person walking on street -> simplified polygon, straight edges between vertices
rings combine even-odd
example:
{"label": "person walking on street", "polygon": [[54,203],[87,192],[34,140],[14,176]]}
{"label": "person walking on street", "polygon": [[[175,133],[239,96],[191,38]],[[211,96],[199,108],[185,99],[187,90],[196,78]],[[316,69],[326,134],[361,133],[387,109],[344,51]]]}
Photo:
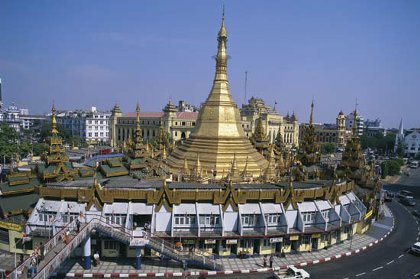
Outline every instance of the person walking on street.
{"label": "person walking on street", "polygon": [[267,257],[268,256],[264,255],[263,260],[263,267],[267,267]]}
{"label": "person walking on street", "polygon": [[269,260],[270,264],[270,268],[274,267],[273,266],[273,254],[271,254]]}

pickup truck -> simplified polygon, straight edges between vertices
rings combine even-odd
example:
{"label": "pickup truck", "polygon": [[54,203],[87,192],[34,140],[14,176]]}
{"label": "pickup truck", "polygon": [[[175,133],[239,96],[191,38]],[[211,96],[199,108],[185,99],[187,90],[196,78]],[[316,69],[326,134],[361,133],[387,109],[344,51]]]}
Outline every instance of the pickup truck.
{"label": "pickup truck", "polygon": [[288,268],[274,272],[274,278],[281,279],[295,279],[306,278],[310,278],[310,274],[303,269],[296,268],[295,266],[288,266]]}

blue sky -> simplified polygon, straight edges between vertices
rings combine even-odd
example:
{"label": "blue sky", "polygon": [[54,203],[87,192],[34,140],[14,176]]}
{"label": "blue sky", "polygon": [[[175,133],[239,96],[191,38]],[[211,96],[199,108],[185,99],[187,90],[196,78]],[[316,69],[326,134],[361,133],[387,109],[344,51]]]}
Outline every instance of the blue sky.
{"label": "blue sky", "polygon": [[[7,105],[13,101],[22,107],[28,107],[33,114],[49,111],[53,98],[58,109],[87,108],[95,106],[102,110],[109,110],[118,101],[123,111],[133,111],[138,100],[143,111],[160,111],[170,98],[175,101],[181,99],[197,105],[204,101],[211,88],[215,64],[212,58],[217,49],[216,35],[220,25],[222,1],[30,1],[0,0],[0,76],[3,82],[3,98]],[[420,99],[420,1],[386,1],[265,1],[225,1],[229,60],[229,77],[232,94],[239,106],[244,102],[244,73],[248,70],[248,84],[247,97],[256,96],[263,98],[271,106],[277,101],[277,109],[283,114],[294,111],[302,123],[308,121],[310,102],[315,98],[315,122],[333,122],[340,109],[347,114],[353,109],[357,97],[360,113],[366,118],[381,118],[385,127],[398,127],[400,117],[404,119],[405,127],[420,127],[418,110]]]}

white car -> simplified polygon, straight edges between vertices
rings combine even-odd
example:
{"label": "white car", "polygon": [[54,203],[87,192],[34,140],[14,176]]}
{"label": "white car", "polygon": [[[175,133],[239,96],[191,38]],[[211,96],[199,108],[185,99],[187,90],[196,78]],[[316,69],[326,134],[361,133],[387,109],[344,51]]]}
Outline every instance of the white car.
{"label": "white car", "polygon": [[295,279],[306,278],[310,278],[310,276],[308,272],[307,272],[303,269],[296,268],[295,266],[287,266],[289,267],[285,270],[280,270],[274,273],[274,278],[281,279]]}
{"label": "white car", "polygon": [[420,242],[417,242],[413,244],[410,248],[410,252],[417,254],[420,254]]}

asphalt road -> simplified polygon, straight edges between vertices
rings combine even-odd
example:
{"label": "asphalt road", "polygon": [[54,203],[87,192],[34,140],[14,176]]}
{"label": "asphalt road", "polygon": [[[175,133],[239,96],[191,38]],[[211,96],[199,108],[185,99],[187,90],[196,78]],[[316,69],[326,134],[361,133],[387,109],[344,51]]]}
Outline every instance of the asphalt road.
{"label": "asphalt road", "polygon": [[[394,214],[396,225],[395,229],[383,242],[376,246],[372,247],[356,256],[347,257],[331,262],[311,266],[304,268],[311,274],[311,278],[329,278],[359,278],[357,279],[372,278],[380,279],[384,278],[397,279],[410,278],[420,278],[420,257],[408,253],[408,248],[419,239],[420,233],[420,219],[416,219],[410,212],[415,208],[420,209],[420,169],[410,170],[410,176],[403,176],[397,184],[389,185],[385,185],[384,188],[391,191],[408,190],[412,191],[417,202],[416,206],[411,208],[403,206],[396,199],[388,204]],[[271,274],[255,273],[256,274],[219,276],[223,278],[242,278],[251,279],[262,278],[264,279],[273,278]]]}
{"label": "asphalt road", "polygon": [[392,202],[388,203],[394,215],[396,223],[396,228],[386,240],[380,244],[359,255],[343,259],[344,260],[313,266],[306,269],[311,273],[311,278],[417,278],[414,276],[420,272],[420,258],[407,252],[407,249],[415,242],[419,240],[420,228],[420,220],[413,216],[410,212],[415,208],[420,209],[420,169],[410,170],[410,176],[403,176],[397,184],[389,185],[384,185],[385,190],[398,191],[403,189],[412,191],[417,202],[416,206],[411,208],[403,206],[396,199]]}

